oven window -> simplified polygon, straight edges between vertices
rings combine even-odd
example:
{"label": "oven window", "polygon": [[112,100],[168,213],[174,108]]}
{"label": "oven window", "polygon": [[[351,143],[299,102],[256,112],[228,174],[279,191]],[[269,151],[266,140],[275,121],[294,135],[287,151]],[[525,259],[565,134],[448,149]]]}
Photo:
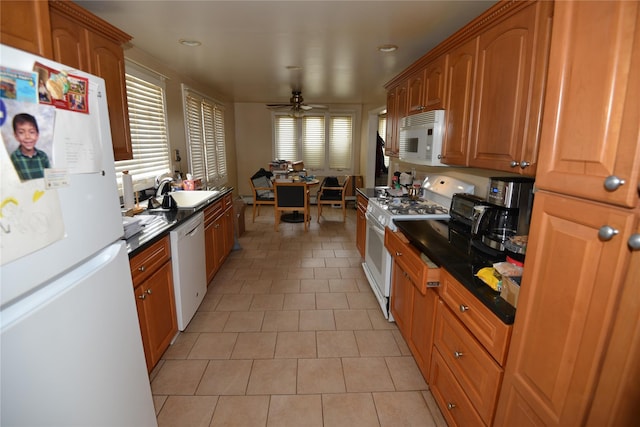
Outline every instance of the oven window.
{"label": "oven window", "polygon": [[419,138],[415,137],[413,138],[407,138],[406,142],[406,146],[407,152],[413,153],[417,153],[418,151],[419,142]]}
{"label": "oven window", "polygon": [[383,264],[384,253],[385,249],[383,240],[379,234],[372,229],[367,238],[367,246],[369,257],[367,257],[367,261],[371,261],[374,265],[369,267],[375,268],[375,272],[378,277],[381,277],[383,270]]}

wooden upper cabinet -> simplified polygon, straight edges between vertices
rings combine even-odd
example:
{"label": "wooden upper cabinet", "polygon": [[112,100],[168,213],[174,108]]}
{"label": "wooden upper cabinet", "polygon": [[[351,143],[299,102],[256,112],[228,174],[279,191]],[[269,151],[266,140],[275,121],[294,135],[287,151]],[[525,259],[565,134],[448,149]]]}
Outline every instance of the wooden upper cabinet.
{"label": "wooden upper cabinet", "polygon": [[444,109],[446,108],[445,99],[446,62],[447,58],[446,55],[442,55],[442,56],[428,64],[425,69],[425,90],[424,99],[425,111]]}
{"label": "wooden upper cabinet", "polygon": [[133,157],[129,124],[126,90],[124,55],[122,45],[131,40],[130,36],[73,3],[69,1],[51,0],[49,4],[53,50],[53,59],[57,61],[103,78],[105,82],[114,154],[115,160],[125,160]]}
{"label": "wooden upper cabinet", "polygon": [[480,34],[474,96],[473,120],[471,133],[469,166],[495,169],[535,176],[542,113],[543,98],[551,31],[552,2],[540,1],[531,3],[499,23]]}
{"label": "wooden upper cabinet", "polygon": [[[638,228],[638,215],[636,211],[539,191],[536,195],[531,223],[529,244],[513,333],[495,425],[500,426],[542,425],[563,427],[583,425],[595,391],[610,338],[611,327],[620,307],[620,295],[624,286],[627,267],[632,260],[627,241]],[[604,241],[599,238],[599,230],[606,225],[618,230],[618,234]],[[610,388],[611,395],[623,399],[614,389]],[[633,310],[637,316],[638,304],[635,300]],[[592,425],[613,425],[596,423]]]}
{"label": "wooden upper cabinet", "polygon": [[446,56],[443,55],[412,74],[408,79],[407,90],[407,96],[408,100],[407,107],[407,114],[410,115],[422,112],[444,108],[446,62]]}
{"label": "wooden upper cabinet", "polygon": [[387,124],[385,144],[385,155],[392,157],[399,157],[399,131],[398,126],[400,119],[407,115],[407,85],[404,83],[388,90],[387,95]]}
{"label": "wooden upper cabinet", "polygon": [[424,105],[425,83],[425,69],[420,69],[420,70],[411,75],[408,79],[407,89],[408,107],[407,113],[410,115],[422,112],[427,107]]}
{"label": "wooden upper cabinet", "polygon": [[[537,187],[622,206],[633,207],[638,205],[638,185],[640,178],[640,4],[636,2],[563,2],[555,2],[554,21],[547,88],[541,137],[544,142],[540,147]],[[622,180],[624,184],[616,186]]]}
{"label": "wooden upper cabinet", "polygon": [[466,166],[468,162],[469,127],[471,118],[478,39],[476,36],[447,54],[447,72],[446,96],[445,133],[442,151],[442,160],[445,164]]}
{"label": "wooden upper cabinet", "polygon": [[23,0],[17,1],[2,0],[0,3],[0,42],[6,45],[48,58],[53,58],[50,20],[48,3],[45,1],[27,1]]}

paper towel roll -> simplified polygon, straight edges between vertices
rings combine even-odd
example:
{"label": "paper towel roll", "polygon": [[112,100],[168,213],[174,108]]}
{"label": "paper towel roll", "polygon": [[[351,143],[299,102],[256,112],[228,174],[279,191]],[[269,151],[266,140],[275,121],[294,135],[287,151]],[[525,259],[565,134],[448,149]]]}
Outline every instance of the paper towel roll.
{"label": "paper towel roll", "polygon": [[124,208],[128,210],[134,208],[134,193],[133,189],[132,176],[127,172],[129,171],[124,171],[122,176],[123,194]]}

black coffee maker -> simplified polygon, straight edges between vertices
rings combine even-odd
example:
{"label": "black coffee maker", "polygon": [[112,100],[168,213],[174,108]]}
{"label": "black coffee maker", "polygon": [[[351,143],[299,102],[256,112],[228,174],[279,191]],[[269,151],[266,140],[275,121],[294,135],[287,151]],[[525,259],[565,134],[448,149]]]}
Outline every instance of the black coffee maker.
{"label": "black coffee maker", "polygon": [[472,246],[496,259],[503,258],[512,237],[528,235],[533,197],[533,188],[534,180],[530,178],[516,177],[494,177],[490,179],[486,206],[475,207],[472,226]]}

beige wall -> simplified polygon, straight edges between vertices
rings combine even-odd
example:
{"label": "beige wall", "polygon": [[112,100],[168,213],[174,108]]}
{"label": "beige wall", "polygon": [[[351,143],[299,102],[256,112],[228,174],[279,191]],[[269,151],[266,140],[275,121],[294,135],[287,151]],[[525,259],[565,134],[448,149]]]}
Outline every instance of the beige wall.
{"label": "beige wall", "polygon": [[[251,195],[248,179],[262,167],[267,169],[269,162],[273,160],[272,135],[272,113],[261,103],[235,103],[236,117],[240,118],[235,124],[235,145],[237,157],[238,194],[245,196]],[[331,112],[343,110],[356,111],[356,117],[354,127],[354,175],[361,175],[361,148],[366,139],[366,132],[363,131],[364,123],[362,119],[362,106],[349,104],[350,105],[330,105]]]}

